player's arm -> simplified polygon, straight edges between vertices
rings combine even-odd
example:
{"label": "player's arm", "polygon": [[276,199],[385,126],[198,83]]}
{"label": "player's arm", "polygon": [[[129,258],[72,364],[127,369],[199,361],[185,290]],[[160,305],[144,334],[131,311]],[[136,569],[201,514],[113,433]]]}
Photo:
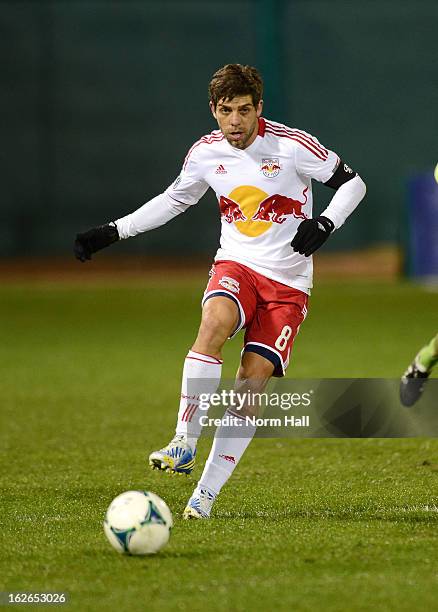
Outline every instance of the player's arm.
{"label": "player's arm", "polygon": [[342,162],[336,154],[323,148],[324,155],[317,148],[318,156],[311,151],[302,151],[300,144],[297,149],[296,161],[298,171],[308,177],[318,180],[336,191],[327,208],[317,217],[303,221],[299,226],[291,244],[296,252],[309,256],[322,246],[333,231],[341,226],[358,205],[365,195],[366,191],[366,185],[359,175]]}
{"label": "player's arm", "polygon": [[328,206],[321,214],[330,219],[336,229],[342,226],[346,220],[353,212],[364,197],[366,193],[366,185],[360,176],[341,160],[340,161],[332,175],[324,184],[336,191]]}
{"label": "player's arm", "polygon": [[152,199],[130,214],[104,225],[93,228],[86,232],[77,234],[74,246],[74,255],[82,262],[91,259],[92,254],[120,240],[129,238],[161,226],[185,211],[191,206],[197,203],[207,190],[208,186],[197,174],[197,161],[193,158],[183,169],[180,175],[165,192]]}
{"label": "player's arm", "polygon": [[147,202],[134,212],[107,224],[92,228],[86,232],[77,234],[74,246],[74,251],[76,258],[83,262],[91,259],[92,254],[120,240],[135,236],[163,225],[186,210],[189,206],[173,199],[165,192]]}

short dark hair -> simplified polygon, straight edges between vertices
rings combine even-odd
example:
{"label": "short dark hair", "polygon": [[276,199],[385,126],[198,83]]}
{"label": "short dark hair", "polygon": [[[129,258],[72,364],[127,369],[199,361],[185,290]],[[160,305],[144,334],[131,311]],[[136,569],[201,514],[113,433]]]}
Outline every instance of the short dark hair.
{"label": "short dark hair", "polygon": [[257,106],[262,97],[263,91],[263,81],[261,76],[257,69],[249,65],[235,64],[227,64],[215,72],[209,84],[209,98],[215,108],[220,100],[228,101],[237,96],[251,95],[254,107]]}

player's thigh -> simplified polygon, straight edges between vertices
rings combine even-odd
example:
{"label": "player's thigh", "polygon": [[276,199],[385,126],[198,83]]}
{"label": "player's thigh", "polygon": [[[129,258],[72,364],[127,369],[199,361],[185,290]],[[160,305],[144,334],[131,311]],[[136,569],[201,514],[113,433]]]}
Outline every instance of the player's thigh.
{"label": "player's thigh", "polygon": [[291,289],[287,301],[266,303],[259,307],[251,324],[246,329],[243,352],[254,352],[271,361],[274,367],[273,376],[283,376],[288,366],[294,341],[307,312],[307,295],[300,291]]}

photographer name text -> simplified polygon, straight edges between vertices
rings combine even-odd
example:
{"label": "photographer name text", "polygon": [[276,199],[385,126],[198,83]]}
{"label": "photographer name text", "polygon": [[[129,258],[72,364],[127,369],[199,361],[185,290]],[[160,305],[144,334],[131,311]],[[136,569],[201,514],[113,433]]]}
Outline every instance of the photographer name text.
{"label": "photographer name text", "polygon": [[226,427],[243,427],[247,426],[266,427],[310,427],[310,419],[309,415],[295,416],[296,415],[286,416],[286,415],[281,418],[267,418],[252,416],[233,416],[228,414],[221,418],[211,418],[206,415],[202,415],[199,419],[200,426],[215,427],[223,426]]}

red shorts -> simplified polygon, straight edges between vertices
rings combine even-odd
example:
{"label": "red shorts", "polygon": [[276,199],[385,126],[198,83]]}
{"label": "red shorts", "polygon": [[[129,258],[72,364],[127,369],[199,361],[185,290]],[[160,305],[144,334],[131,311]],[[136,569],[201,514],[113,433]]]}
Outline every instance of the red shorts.
{"label": "red shorts", "polygon": [[229,261],[219,261],[214,263],[210,272],[210,280],[205,291],[202,303],[214,296],[225,296],[235,301],[239,310],[239,322],[231,337],[235,335],[240,329],[245,328],[244,345],[243,351],[258,353],[272,362],[275,368],[273,375],[279,377],[283,376],[288,365],[294,339],[307,313],[307,294],[299,290],[270,279],[237,262]]}

